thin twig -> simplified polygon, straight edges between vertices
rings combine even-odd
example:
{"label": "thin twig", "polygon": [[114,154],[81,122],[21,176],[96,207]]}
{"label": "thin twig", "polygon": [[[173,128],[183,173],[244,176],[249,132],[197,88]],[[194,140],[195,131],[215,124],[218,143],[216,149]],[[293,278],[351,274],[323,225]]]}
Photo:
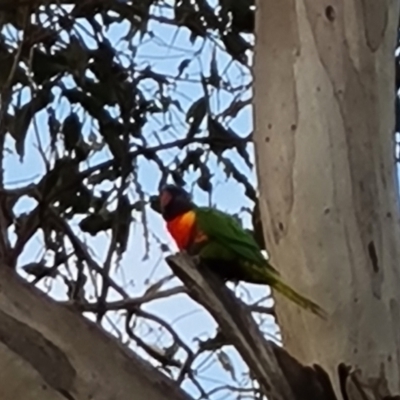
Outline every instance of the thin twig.
{"label": "thin twig", "polygon": [[53,217],[54,221],[62,232],[64,232],[67,236],[75,250],[77,257],[83,258],[86,262],[89,268],[93,269],[94,271],[108,281],[109,286],[111,287],[125,299],[130,297],[129,296],[126,291],[122,288],[110,277],[104,275],[103,270],[99,264],[91,257],[85,245],[75,234],[72,229],[67,222],[62,219],[57,213],[51,205],[49,209]]}
{"label": "thin twig", "polygon": [[267,314],[271,315],[275,317],[276,316],[275,311],[273,306],[269,307],[255,304],[253,305],[249,305],[247,306],[249,310],[249,311],[263,314]]}
{"label": "thin twig", "polygon": [[[122,310],[133,311],[143,304],[156,300],[169,297],[177,294],[186,293],[187,291],[185,287],[181,286],[169,289],[168,289],[154,293],[146,294],[142,296],[134,298],[128,298],[123,300],[117,301],[109,302],[104,305],[106,311],[115,311]],[[75,304],[77,303],[71,304],[70,302],[66,302],[66,304],[78,309],[83,312],[98,312],[102,307],[99,302],[93,303]]]}
{"label": "thin twig", "polygon": [[179,361],[172,358],[168,357],[154,349],[153,347],[147,344],[139,337],[133,332],[130,326],[130,321],[133,315],[132,313],[126,317],[125,322],[125,331],[131,340],[132,340],[146,352],[150,356],[161,363],[164,367],[165,366],[181,367],[181,363]]}

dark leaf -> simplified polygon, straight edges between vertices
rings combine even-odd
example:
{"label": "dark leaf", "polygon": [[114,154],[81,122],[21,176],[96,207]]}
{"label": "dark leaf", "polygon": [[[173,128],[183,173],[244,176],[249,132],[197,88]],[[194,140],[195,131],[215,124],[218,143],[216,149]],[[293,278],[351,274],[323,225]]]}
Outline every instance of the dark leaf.
{"label": "dark leaf", "polygon": [[249,105],[251,105],[251,99],[247,99],[249,100],[235,100],[234,102],[230,103],[228,107],[225,109],[221,115],[224,118],[228,117],[235,118],[241,110],[245,107]]}
{"label": "dark leaf", "polygon": [[60,15],[58,18],[58,22],[62,29],[67,30],[65,31],[70,32],[72,29],[74,25],[74,21],[72,17],[70,15],[66,14],[64,15]]}
{"label": "dark leaf", "polygon": [[211,193],[212,189],[212,185],[211,181],[212,175],[209,169],[206,165],[202,164],[201,164],[200,168],[201,172],[200,176],[197,181],[198,186],[204,191],[208,193]]}
{"label": "dark leaf", "polygon": [[107,212],[103,212],[102,214],[99,213],[90,215],[82,220],[79,224],[80,227],[83,232],[86,232],[93,236],[94,236],[100,232],[112,229],[113,217],[112,213]]}
{"label": "dark leaf", "polygon": [[160,203],[159,200],[159,196],[157,195],[152,195],[149,200],[150,206],[155,212],[160,213],[161,213]]}
{"label": "dark leaf", "polygon": [[[56,197],[65,196],[65,193],[60,192],[60,188],[65,190],[67,188],[74,193],[78,191],[81,184],[81,179],[79,173],[79,161],[66,157],[57,160],[53,168],[42,178],[37,187],[43,199],[55,201]],[[55,195],[59,192],[58,196]]]}
{"label": "dark leaf", "polygon": [[78,276],[77,280],[75,280],[64,278],[64,281],[67,286],[67,294],[70,300],[73,300],[81,302],[85,302],[85,292],[84,287],[87,281],[87,276],[82,273],[81,272]]}
{"label": "dark leaf", "polygon": [[72,10],[71,15],[75,18],[89,18],[93,15],[101,11],[102,9],[100,5],[96,2],[79,2]]}
{"label": "dark leaf", "polygon": [[236,380],[235,371],[233,364],[229,356],[223,350],[219,350],[217,353],[217,357],[220,363],[224,370],[228,372],[231,376],[233,380]]}
{"label": "dark leaf", "polygon": [[147,29],[150,16],[150,9],[153,4],[156,0],[142,0],[138,3],[138,7],[136,9],[141,22],[140,25],[140,31],[142,36],[144,36],[148,31],[148,29]]}
{"label": "dark leaf", "polygon": [[160,279],[156,282],[148,287],[145,292],[144,294],[147,295],[154,294],[158,292],[162,287],[172,279],[175,277],[173,276],[175,275],[171,274]]}
{"label": "dark leaf", "polygon": [[208,129],[210,140],[210,148],[214,153],[218,154],[222,153],[225,149],[231,148],[241,143],[241,138],[231,129],[227,129],[220,123],[215,119],[208,117]]}
{"label": "dark leaf", "polygon": [[130,225],[132,218],[131,212],[133,207],[130,203],[128,196],[125,195],[120,198],[116,212],[117,218],[118,223],[116,229],[116,237],[118,246],[117,251],[118,255],[122,255],[126,251],[129,237]]}
{"label": "dark leaf", "polygon": [[254,12],[255,0],[221,0],[220,4],[222,8],[222,12],[227,15],[230,14],[231,18],[231,28],[233,31],[247,33],[253,33],[254,29],[255,19],[255,10]]}
{"label": "dark leaf", "polygon": [[170,252],[171,250],[169,246],[167,245],[169,244],[161,243],[160,246],[160,250],[163,252]]}
{"label": "dark leaf", "polygon": [[227,340],[227,339],[223,334],[219,328],[216,333],[215,337],[202,341],[198,338],[197,340],[199,344],[199,352],[210,351],[214,351],[220,349],[224,346],[230,344]]}
{"label": "dark leaf", "polygon": [[92,147],[81,138],[77,144],[75,151],[76,153],[76,159],[80,161],[82,161],[86,160],[89,155],[92,148]]}
{"label": "dark leaf", "polygon": [[31,48],[35,47],[36,44],[40,43],[48,50],[55,45],[58,39],[58,33],[50,26],[45,28],[43,25],[39,25],[32,23],[27,26],[25,30],[26,38],[23,44],[23,51],[30,51]]}
{"label": "dark leaf", "polygon": [[103,110],[103,106],[101,102],[97,99],[86,94],[78,89],[74,88],[75,89],[64,89],[63,94],[68,100],[72,104],[79,104],[94,118],[99,120],[104,119],[107,114],[105,110]]}
{"label": "dark leaf", "polygon": [[175,2],[174,10],[175,12],[175,19],[178,26],[184,26],[188,28],[191,32],[191,41],[194,42],[198,36],[205,37],[207,32],[207,29],[202,19],[203,15],[197,11],[192,1],[190,0],[181,0]]}
{"label": "dark leaf", "polygon": [[9,81],[10,75],[12,71],[14,64],[15,51],[10,49],[0,40],[0,66],[1,64],[0,73],[0,91],[4,90],[6,87],[11,88],[17,83],[21,83],[28,86],[29,82],[24,71],[21,67],[17,67],[13,76],[10,82]]}
{"label": "dark leaf", "polygon": [[186,156],[183,160],[179,165],[179,170],[183,172],[187,171],[191,165],[192,167],[193,165],[194,170],[200,169],[203,164],[201,160],[201,156],[204,154],[204,150],[201,148],[196,148],[198,149],[190,150],[188,151]]}
{"label": "dark leaf", "polygon": [[244,141],[242,142],[237,144],[236,149],[238,153],[243,159],[248,167],[251,169],[253,169],[253,164],[250,159],[250,154],[246,147],[246,142]]}
{"label": "dark leaf", "polygon": [[224,165],[224,169],[227,176],[231,177],[244,186],[245,190],[245,194],[250,200],[256,201],[257,196],[254,188],[250,182],[247,176],[238,170],[230,159],[220,156],[219,159]]}
{"label": "dark leaf", "polygon": [[217,139],[225,141],[237,141],[238,137],[231,129],[227,129],[219,122],[215,119],[211,117],[208,118],[208,123],[209,137],[213,139]]}
{"label": "dark leaf", "polygon": [[80,77],[84,76],[88,63],[89,59],[89,55],[88,50],[85,44],[79,38],[75,36],[70,36],[70,42],[65,49],[61,50],[60,53],[64,58],[71,72]]}
{"label": "dark leaf", "polygon": [[110,66],[113,62],[114,59],[116,55],[116,51],[114,46],[105,38],[103,38],[102,42],[98,43],[98,48],[93,51],[92,52],[92,56],[93,55],[96,61],[105,66]]}
{"label": "dark leaf", "polygon": [[184,59],[180,64],[178,67],[178,73],[177,78],[179,78],[187,67],[188,67],[192,60],[193,59]]}
{"label": "dark leaf", "polygon": [[64,211],[71,210],[67,212],[67,217],[71,218],[79,214],[87,214],[92,206],[94,196],[90,190],[89,190],[82,185],[81,186],[78,191],[72,191],[70,196],[63,196],[59,198],[60,205],[59,208],[60,211]]}
{"label": "dark leaf", "polygon": [[151,68],[149,66],[140,72],[142,80],[143,79],[151,79],[155,80],[158,84],[162,85],[164,84],[168,84],[169,82],[167,78],[165,75],[154,72]]}
{"label": "dark leaf", "polygon": [[139,200],[138,200],[130,206],[131,211],[132,210],[139,211],[143,211],[145,207],[146,203],[145,201]]}
{"label": "dark leaf", "polygon": [[36,48],[33,51],[33,55],[30,66],[34,76],[34,80],[37,84],[41,84],[48,81],[57,75],[65,73],[68,69],[68,65],[67,65],[63,56],[60,51],[55,53],[54,55],[50,55],[43,51]]}
{"label": "dark leaf", "polygon": [[197,133],[201,123],[203,120],[206,114],[208,106],[208,99],[204,96],[195,101],[190,107],[187,112],[186,117],[186,122],[192,123],[191,124],[189,132],[187,136],[192,137]]}
{"label": "dark leaf", "polygon": [[76,149],[81,136],[82,125],[77,114],[72,112],[64,121],[62,131],[64,138],[65,149],[70,152]]}
{"label": "dark leaf", "polygon": [[184,186],[185,182],[183,176],[183,174],[178,170],[176,170],[171,172],[172,179],[174,180],[175,184],[177,184],[179,186]]}
{"label": "dark leaf", "polygon": [[189,108],[186,114],[186,122],[189,122],[193,120],[199,120],[201,124],[201,122],[206,114],[207,110],[207,100],[205,96],[203,96],[195,101]]}
{"label": "dark leaf", "polygon": [[25,141],[28,129],[36,113],[45,108],[54,98],[49,88],[46,87],[37,92],[30,102],[15,111],[14,122],[9,128],[9,131],[15,140],[15,148],[17,153],[20,157],[21,161],[23,160],[25,150]]}
{"label": "dark leaf", "polygon": [[93,175],[88,178],[88,183],[91,184],[96,185],[101,183],[106,180],[111,181],[111,182],[115,180],[121,175],[121,171],[119,169],[115,168],[111,168],[109,169],[105,169]]}
{"label": "dark leaf", "polygon": [[210,75],[208,81],[208,83],[218,89],[220,86],[221,77],[220,76],[220,72],[218,69],[217,61],[216,56],[216,48],[214,48],[213,53],[211,58],[210,69]]}
{"label": "dark leaf", "polygon": [[64,251],[59,251],[55,253],[54,258],[54,264],[55,266],[59,266],[66,263],[68,259],[71,256],[67,255]]}
{"label": "dark leaf", "polygon": [[24,265],[22,268],[26,273],[31,275],[35,277],[36,278],[41,279],[47,276],[54,277],[57,275],[57,269],[50,267],[46,266],[44,262],[42,261],[35,263],[35,262]]}
{"label": "dark leaf", "polygon": [[118,104],[118,98],[116,92],[116,83],[110,79],[99,82],[96,82],[93,80],[85,77],[80,79],[80,82],[76,82],[81,86],[83,90],[97,100],[103,105],[108,105],[112,106]]}
{"label": "dark leaf", "polygon": [[119,164],[123,164],[129,152],[129,148],[125,145],[124,140],[121,139],[120,136],[123,132],[121,129],[121,124],[114,120],[110,118],[105,121],[100,121],[100,132],[114,157]]}
{"label": "dark leaf", "polygon": [[60,131],[61,127],[61,124],[56,117],[54,108],[50,108],[49,110],[48,108],[48,126],[51,139],[51,147],[54,152],[56,144],[57,138],[57,136]]}
{"label": "dark leaf", "polygon": [[222,40],[227,50],[233,58],[242,63],[247,65],[247,58],[246,54],[245,54],[247,50],[251,49],[251,45],[242,37],[238,34],[233,32],[229,32],[222,35]]}

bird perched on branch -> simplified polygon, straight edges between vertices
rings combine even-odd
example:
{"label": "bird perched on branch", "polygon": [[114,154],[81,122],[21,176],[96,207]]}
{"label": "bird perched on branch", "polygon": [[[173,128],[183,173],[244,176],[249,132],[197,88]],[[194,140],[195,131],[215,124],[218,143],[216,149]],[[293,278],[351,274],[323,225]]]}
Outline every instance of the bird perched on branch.
{"label": "bird perched on branch", "polygon": [[324,311],[316,304],[298,293],[282,281],[277,270],[266,260],[251,233],[245,230],[235,218],[214,208],[206,207],[199,207],[194,204],[190,196],[183,188],[173,185],[168,185],[161,189],[159,197],[160,210],[166,223],[167,229],[181,251],[185,250],[190,256],[196,256],[200,259],[200,263],[210,269],[224,280],[235,281],[241,281],[258,284],[266,284],[300,306],[320,316],[325,317]]}

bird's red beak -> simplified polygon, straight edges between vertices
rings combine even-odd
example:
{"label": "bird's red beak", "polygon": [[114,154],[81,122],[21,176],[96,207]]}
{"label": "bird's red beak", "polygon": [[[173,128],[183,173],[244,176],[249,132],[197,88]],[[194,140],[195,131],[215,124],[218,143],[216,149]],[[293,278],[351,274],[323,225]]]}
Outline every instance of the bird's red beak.
{"label": "bird's red beak", "polygon": [[171,200],[172,196],[171,195],[168,191],[164,191],[160,193],[159,202],[160,200],[160,207],[162,212]]}

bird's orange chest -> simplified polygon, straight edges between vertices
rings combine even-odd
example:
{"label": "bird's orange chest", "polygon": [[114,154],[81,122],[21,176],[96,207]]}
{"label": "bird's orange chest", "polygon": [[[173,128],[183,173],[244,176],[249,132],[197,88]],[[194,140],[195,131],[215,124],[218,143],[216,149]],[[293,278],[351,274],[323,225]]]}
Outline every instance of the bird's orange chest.
{"label": "bird's orange chest", "polygon": [[167,222],[167,228],[179,249],[179,250],[183,250],[188,248],[192,244],[201,242],[207,239],[207,236],[198,229],[196,225],[196,215],[194,211],[190,211],[177,217],[172,220]]}

